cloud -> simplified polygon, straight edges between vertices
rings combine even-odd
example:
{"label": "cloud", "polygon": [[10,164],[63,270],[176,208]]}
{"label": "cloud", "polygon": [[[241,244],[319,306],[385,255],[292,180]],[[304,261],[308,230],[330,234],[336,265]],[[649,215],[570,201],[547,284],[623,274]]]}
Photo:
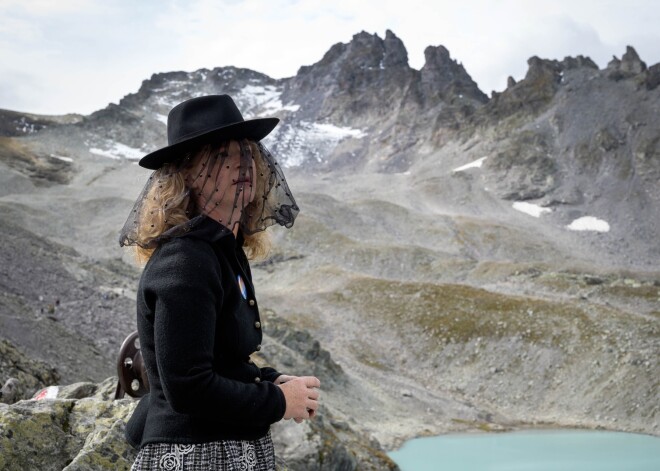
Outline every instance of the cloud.
{"label": "cloud", "polygon": [[318,8],[312,8],[314,1],[297,3],[288,1],[277,0],[266,3],[255,1],[221,3],[205,0],[198,0],[183,5],[173,2],[155,21],[161,31],[170,31],[180,39],[174,52],[185,69],[230,65],[255,69],[277,78],[294,75],[301,65],[319,60],[322,55],[337,39],[337,28],[345,21],[332,15],[319,14],[328,6],[318,2]]}
{"label": "cloud", "polygon": [[38,100],[47,100],[47,94],[42,83],[34,77],[21,71],[11,70],[6,70],[3,73],[0,89],[0,108],[8,108],[1,103],[13,103],[12,109],[29,110],[34,104],[35,95]]}
{"label": "cloud", "polygon": [[[10,38],[14,41],[14,46],[16,46],[15,41],[22,42],[35,42],[42,39],[41,29],[38,26],[26,19],[0,15],[0,38]],[[6,39],[1,42],[8,42]]]}
{"label": "cloud", "polygon": [[0,6],[0,13],[4,14],[11,13],[25,13],[36,16],[50,16],[54,14],[78,12],[84,9],[95,8],[96,4],[93,0],[59,0],[55,1],[49,0],[3,0]]}
{"label": "cloud", "polygon": [[500,91],[506,87],[507,77],[511,76],[517,80],[523,79],[528,68],[527,60],[534,55],[544,59],[561,60],[568,56],[584,55],[590,57],[599,64],[603,64],[612,47],[603,43],[597,31],[589,25],[580,23],[565,15],[527,20],[517,28],[500,32],[498,41],[490,47],[488,55],[478,54],[472,55],[469,50],[466,56],[466,62],[484,91],[488,93],[493,90]]}
{"label": "cloud", "polygon": [[[14,91],[1,94],[0,107],[47,113],[75,111],[89,113],[138,89],[140,82],[154,73],[232,65],[257,70],[275,78],[293,76],[300,66],[316,63],[334,43],[350,41],[353,35],[363,30],[383,36],[389,28],[405,43],[411,67],[422,68],[424,61],[423,50],[430,45],[444,45],[485,92],[504,89],[509,74],[518,79],[525,75],[529,56],[561,59],[567,55],[588,55],[602,67],[616,54],[620,56],[631,43],[649,65],[660,60],[659,10],[652,1],[632,0],[626,3],[607,0],[556,1],[543,3],[518,0],[474,0],[429,2],[425,0],[336,0],[332,2],[317,0],[222,0],[156,0],[106,2],[99,0],[3,0],[0,7],[0,88]],[[51,93],[44,96],[39,91],[29,92],[29,84],[40,84]]]}

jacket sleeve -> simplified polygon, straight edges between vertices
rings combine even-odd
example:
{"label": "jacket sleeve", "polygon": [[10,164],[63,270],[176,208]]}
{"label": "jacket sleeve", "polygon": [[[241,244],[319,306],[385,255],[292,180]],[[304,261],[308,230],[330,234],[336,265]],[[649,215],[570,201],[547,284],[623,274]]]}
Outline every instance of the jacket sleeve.
{"label": "jacket sleeve", "polygon": [[260,367],[262,379],[266,381],[273,382],[281,375],[281,373],[271,367]]}
{"label": "jacket sleeve", "polygon": [[215,335],[216,309],[222,305],[221,272],[212,248],[205,241],[183,238],[165,243],[152,258],[157,257],[149,267],[149,282],[147,289],[151,291],[154,302],[154,340],[158,371],[166,398],[175,412],[207,416],[223,422],[248,422],[260,425],[270,424],[278,421],[283,417],[286,407],[284,395],[279,387],[270,382],[245,383],[221,376],[213,370],[213,358]]}
{"label": "jacket sleeve", "polygon": [[138,449],[140,448],[150,401],[150,394],[146,393],[139,401],[130,418],[126,424],[124,435],[126,440],[133,448]]}

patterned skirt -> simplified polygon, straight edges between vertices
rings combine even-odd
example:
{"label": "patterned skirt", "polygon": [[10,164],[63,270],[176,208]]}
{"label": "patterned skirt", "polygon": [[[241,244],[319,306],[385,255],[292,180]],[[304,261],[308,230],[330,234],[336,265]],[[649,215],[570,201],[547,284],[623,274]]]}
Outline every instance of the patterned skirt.
{"label": "patterned skirt", "polygon": [[267,435],[256,440],[224,440],[195,444],[157,443],[146,444],[139,452],[130,471],[206,471],[210,470],[219,471],[272,471],[276,470],[273,442],[269,431]]}

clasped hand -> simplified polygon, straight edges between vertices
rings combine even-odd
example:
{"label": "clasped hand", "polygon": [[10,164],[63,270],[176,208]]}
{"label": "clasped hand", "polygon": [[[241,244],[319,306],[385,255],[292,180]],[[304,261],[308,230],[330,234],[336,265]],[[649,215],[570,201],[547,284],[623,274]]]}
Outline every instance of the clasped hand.
{"label": "clasped hand", "polygon": [[307,376],[301,377],[285,375],[280,375],[273,383],[279,386],[284,394],[286,402],[286,410],[283,418],[286,420],[293,418],[297,423],[301,423],[304,419],[310,419],[314,417],[318,408],[320,382],[318,378],[311,376]]}

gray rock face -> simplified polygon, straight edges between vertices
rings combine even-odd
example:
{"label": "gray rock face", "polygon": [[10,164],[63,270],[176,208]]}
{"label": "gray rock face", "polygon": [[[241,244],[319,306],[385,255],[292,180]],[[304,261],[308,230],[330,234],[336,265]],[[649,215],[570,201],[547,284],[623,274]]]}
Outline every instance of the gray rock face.
{"label": "gray rock face", "polygon": [[[410,68],[407,61],[407,53],[400,39],[388,30],[385,39],[363,32],[355,35],[349,44],[335,44],[318,63],[300,68],[296,76],[284,82],[283,101],[304,103],[296,117],[317,122],[329,122],[360,129],[369,134],[378,131],[369,138],[368,149],[365,142],[356,143],[350,149],[350,155],[346,155],[340,147],[324,159],[326,169],[355,171],[361,168],[375,168],[386,171],[403,171],[411,164],[409,149],[425,141],[432,140],[443,130],[455,128],[487,100],[461,65],[450,59],[448,51],[441,46],[437,48],[431,47],[426,50],[426,63],[420,72]],[[379,155],[378,160],[370,156]]]}
{"label": "gray rock face", "polygon": [[[36,374],[44,385],[53,384],[60,377],[65,381],[100,379],[113,373],[115,358],[124,337],[134,329],[134,302],[122,294],[122,286],[127,287],[135,283],[135,272],[124,264],[108,261],[100,264],[80,255],[75,249],[52,241],[47,238],[58,236],[57,231],[46,229],[55,222],[66,237],[71,235],[73,216],[64,224],[60,221],[40,221],[35,224],[45,230],[44,236],[39,236],[27,229],[40,214],[15,204],[3,202],[0,206],[0,234],[8,243],[0,253],[0,264],[4,267],[0,282],[3,294],[0,298],[0,331],[3,337],[22,349],[25,355],[48,363],[49,368],[57,368],[57,374]],[[24,357],[7,353],[8,368],[0,371],[0,383],[14,376],[14,369],[30,371],[35,369],[24,363]],[[72,208],[84,222],[84,209],[80,206]],[[37,383],[25,382],[26,389],[35,389]],[[43,371],[44,365],[37,370]]]}
{"label": "gray rock face", "polygon": [[268,337],[274,340],[274,348],[263,355],[268,363],[277,365],[283,371],[309,371],[309,374],[319,377],[323,380],[323,388],[338,391],[347,386],[349,380],[341,368],[331,357],[330,353],[321,347],[320,343],[306,331],[298,329],[291,323],[278,316],[272,310],[268,309],[261,314]]}
{"label": "gray rock face", "polygon": [[534,55],[527,62],[529,67],[524,79],[517,83],[511,77],[508,81],[507,89],[501,93],[494,92],[491,100],[483,111],[476,116],[476,121],[490,120],[492,122],[516,114],[536,114],[553,99],[560,86],[564,72],[574,69],[598,69],[597,65],[589,58],[581,56],[564,58],[562,61],[542,59]]}
{"label": "gray rock face", "polygon": [[626,51],[620,60],[615,57],[608,63],[607,67],[608,73],[608,77],[614,80],[619,80],[632,77],[647,71],[647,66],[640,58],[634,48],[628,45]]}
{"label": "gray rock face", "polygon": [[312,471],[333,470],[399,470],[398,466],[387,457],[378,443],[371,442],[356,436],[354,431],[348,426],[323,416],[319,416],[317,420],[307,421],[300,424],[290,421],[281,422],[273,426],[273,439],[276,450],[285,468],[292,470],[308,470]]}
{"label": "gray rock face", "polygon": [[413,79],[413,71],[408,67],[407,53],[401,41],[390,31],[384,40],[377,35],[362,32],[355,35],[349,44],[338,43],[331,48],[320,61],[310,66],[301,67],[296,75],[286,82],[283,96],[283,100],[306,104],[301,115],[304,119],[327,120],[343,125],[349,122],[353,125],[365,123],[379,112],[390,113],[392,108],[391,100],[400,101],[407,83]]}
{"label": "gray rock face", "polygon": [[[55,184],[65,184],[70,181],[73,170],[71,163],[64,157],[56,155],[43,153],[35,153],[20,140],[16,138],[6,137],[0,137],[0,162],[11,170],[28,177],[34,186],[46,187]],[[0,195],[14,192],[17,188],[12,180],[8,179],[0,189]]]}
{"label": "gray rock face", "polygon": [[449,100],[460,97],[471,98],[485,104],[489,98],[483,93],[465,70],[463,66],[450,58],[449,51],[443,46],[434,47],[430,46],[424,50],[425,63],[421,70],[421,88],[428,101]]}
{"label": "gray rock face", "polygon": [[[651,235],[657,228],[658,208],[659,197],[656,182],[659,176],[658,159],[654,159],[657,138],[652,127],[648,126],[657,110],[659,97],[652,87],[653,75],[630,47],[625,55],[625,65],[613,63],[602,71],[588,58],[580,56],[559,61],[550,61],[534,57],[529,60],[529,69],[524,79],[517,83],[511,82],[506,90],[496,95],[471,117],[459,133],[464,141],[491,135],[493,140],[474,155],[474,160],[486,156],[480,178],[484,185],[503,199],[514,201],[529,201],[547,208],[552,208],[554,221],[565,226],[580,216],[598,214],[612,226],[620,228],[619,235],[608,237],[607,252],[616,252],[614,239],[631,237],[634,245],[653,258],[657,252],[652,248]],[[631,224],[630,214],[635,214],[636,224]]]}
{"label": "gray rock face", "polygon": [[154,74],[150,79],[143,81],[138,92],[123,97],[118,104],[110,104],[105,108],[85,117],[73,132],[89,132],[88,142],[102,149],[112,146],[115,141],[135,150],[132,154],[124,154],[119,150],[117,156],[136,159],[133,155],[142,155],[168,144],[164,128],[169,110],[178,103],[187,99],[206,94],[227,93],[236,98],[246,118],[250,117],[255,104],[250,95],[242,99],[241,90],[246,86],[271,87],[279,82],[255,71],[230,67],[221,67],[210,70],[202,69],[192,72],[174,72]]}
{"label": "gray rock face", "polygon": [[392,31],[388,29],[384,40],[384,44],[383,67],[404,67],[408,65],[408,54],[403,43]]}
{"label": "gray rock face", "polygon": [[645,84],[648,90],[652,90],[656,88],[660,83],[660,64],[655,64],[647,69],[646,79],[645,80]]}
{"label": "gray rock face", "polygon": [[11,137],[24,136],[41,131],[51,126],[59,126],[65,124],[70,124],[80,122],[82,118],[82,115],[70,114],[58,116],[39,115],[28,113],[0,109],[0,136],[5,137]]}

